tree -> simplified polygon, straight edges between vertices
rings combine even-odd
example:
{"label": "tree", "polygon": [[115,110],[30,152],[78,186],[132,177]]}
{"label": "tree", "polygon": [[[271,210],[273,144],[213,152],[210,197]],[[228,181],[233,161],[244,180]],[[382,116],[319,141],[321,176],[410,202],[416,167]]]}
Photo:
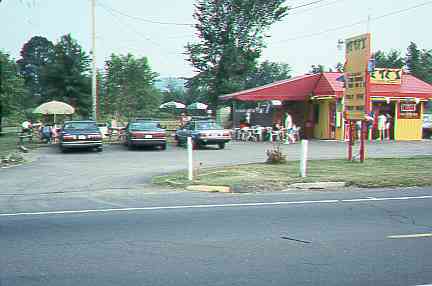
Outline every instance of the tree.
{"label": "tree", "polygon": [[415,43],[411,42],[407,49],[406,60],[406,65],[409,72],[416,77],[429,83],[432,83],[432,50],[420,50]]}
{"label": "tree", "polygon": [[291,74],[291,68],[288,64],[282,63],[278,63],[267,61],[263,61],[259,66],[254,69],[248,77],[246,83],[246,88],[251,88],[261,86],[272,83],[276,81],[287,79],[291,78],[290,72]]}
{"label": "tree", "polygon": [[60,41],[54,45],[54,55],[53,60],[49,62],[43,67],[41,76],[42,84],[46,86],[46,100],[58,100],[66,102],[75,107],[78,114],[86,117],[90,115],[91,105],[91,80],[89,72],[90,70],[90,61],[89,57],[75,39],[69,34],[61,37]]}
{"label": "tree", "polygon": [[402,57],[400,52],[396,50],[391,50],[387,53],[379,50],[377,52],[372,55],[372,58],[376,59],[375,60],[375,67],[378,68],[391,68],[400,69],[404,67],[405,63],[404,58]]}
{"label": "tree", "polygon": [[35,36],[30,39],[23,47],[21,50],[21,57],[17,62],[19,66],[21,74],[25,80],[25,84],[29,94],[29,104],[33,106],[41,103],[46,95],[47,89],[41,81],[41,74],[44,67],[54,59],[54,46],[52,42],[43,37]]}
{"label": "tree", "polygon": [[160,93],[152,86],[158,74],[153,72],[146,57],[136,58],[132,54],[122,55],[118,55],[112,54],[105,64],[105,99],[106,112],[112,115],[117,114],[129,118],[136,116],[150,114],[160,105]]}
{"label": "tree", "polygon": [[2,121],[3,117],[10,115],[15,112],[18,113],[21,109],[21,105],[23,104],[25,91],[24,85],[24,81],[18,72],[18,68],[14,60],[11,59],[9,55],[0,51],[0,133],[1,135]]}
{"label": "tree", "polygon": [[189,86],[195,85],[195,90],[201,86],[208,91],[208,101],[213,108],[217,106],[218,96],[236,91],[244,88],[247,77],[255,67],[265,45],[264,41],[265,33],[272,24],[282,19],[286,14],[288,8],[283,6],[284,0],[198,0],[195,9],[194,17],[197,22],[195,26],[199,39],[199,43],[189,43],[186,47],[186,52],[188,56],[188,60],[199,74],[190,81]]}

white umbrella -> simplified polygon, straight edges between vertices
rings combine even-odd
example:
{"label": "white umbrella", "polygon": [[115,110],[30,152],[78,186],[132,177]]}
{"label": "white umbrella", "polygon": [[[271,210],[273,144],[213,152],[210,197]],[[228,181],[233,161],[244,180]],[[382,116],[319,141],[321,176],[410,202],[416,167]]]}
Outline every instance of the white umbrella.
{"label": "white umbrella", "polygon": [[209,106],[203,103],[197,102],[196,102],[191,104],[186,108],[190,109],[201,110],[206,110],[208,107]]}
{"label": "white umbrella", "polygon": [[63,102],[57,101],[51,101],[42,104],[37,107],[33,112],[34,113],[47,114],[52,114],[54,115],[54,122],[56,121],[55,118],[56,114],[73,114],[76,110],[71,106],[70,105]]}
{"label": "white umbrella", "polygon": [[170,108],[179,109],[184,109],[186,106],[182,103],[173,101],[169,101],[171,102],[168,102],[161,104],[159,108],[162,109]]}

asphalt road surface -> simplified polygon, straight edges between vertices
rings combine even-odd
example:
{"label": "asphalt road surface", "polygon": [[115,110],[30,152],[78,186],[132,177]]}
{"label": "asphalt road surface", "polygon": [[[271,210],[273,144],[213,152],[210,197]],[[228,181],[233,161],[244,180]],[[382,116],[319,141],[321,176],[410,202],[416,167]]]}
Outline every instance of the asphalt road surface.
{"label": "asphalt road surface", "polygon": [[177,285],[398,285],[423,285],[432,283],[432,189],[413,189],[370,191],[251,194],[239,194],[155,193],[140,200],[119,200],[125,207],[103,208],[101,204],[92,209],[79,208],[64,210],[58,208],[40,212],[0,212],[0,286],[23,285]]}

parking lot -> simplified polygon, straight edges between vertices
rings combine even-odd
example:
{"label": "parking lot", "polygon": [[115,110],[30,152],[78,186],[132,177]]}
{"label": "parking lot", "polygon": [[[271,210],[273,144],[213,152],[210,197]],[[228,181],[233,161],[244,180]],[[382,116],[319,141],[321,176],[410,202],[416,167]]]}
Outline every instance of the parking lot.
{"label": "parking lot", "polygon": [[[31,163],[7,169],[0,169],[1,195],[16,194],[39,194],[94,191],[124,189],[147,189],[152,176],[179,170],[186,169],[187,165],[187,152],[185,148],[169,145],[166,151],[149,148],[130,150],[121,145],[106,145],[104,152],[98,152],[78,150],[62,154],[56,145],[52,145],[38,150],[33,154],[34,159]],[[272,143],[264,142],[230,142],[224,150],[220,150],[216,147],[210,147],[194,151],[194,162],[202,168],[214,166],[262,162],[266,160],[266,150],[272,147]],[[432,142],[428,140],[415,142],[389,142],[383,143],[375,142],[367,144],[367,156],[372,157],[404,157],[416,155],[432,155]],[[309,159],[323,159],[346,158],[346,143],[334,141],[311,141],[309,145]],[[298,160],[300,152],[300,144],[292,144],[288,145],[280,145],[288,160]]]}

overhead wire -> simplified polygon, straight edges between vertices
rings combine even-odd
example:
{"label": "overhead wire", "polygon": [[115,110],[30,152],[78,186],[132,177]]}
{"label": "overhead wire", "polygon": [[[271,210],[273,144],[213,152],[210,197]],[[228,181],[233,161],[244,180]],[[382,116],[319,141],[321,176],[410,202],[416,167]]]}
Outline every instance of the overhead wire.
{"label": "overhead wire", "polygon": [[321,31],[293,37],[278,41],[275,43],[282,43],[290,41],[298,40],[318,36],[332,32],[345,29],[366,23],[369,21],[373,21],[399,14],[418,8],[428,5],[432,4],[432,1],[428,1],[412,6],[402,9],[397,10],[378,16],[374,17],[370,17],[370,19],[360,20],[352,23],[339,26],[327,29]]}
{"label": "overhead wire", "polygon": [[[155,45],[163,49],[165,49],[165,46],[153,40],[148,36],[143,34],[137,30],[132,26],[123,22],[113,13],[108,9],[107,10],[104,6],[100,5],[99,1],[97,1],[97,5],[103,9],[108,13],[119,23],[131,31],[136,35]],[[168,54],[175,55],[175,56],[182,55],[182,53],[178,52],[169,51],[165,50]]]}
{"label": "overhead wire", "polygon": [[117,14],[134,20],[152,24],[164,25],[181,26],[188,26],[193,27],[193,24],[191,23],[168,22],[151,20],[144,18],[136,16],[130,15],[121,11],[111,7],[105,4],[103,4],[98,1],[97,2],[99,6],[109,10],[112,12]]}

